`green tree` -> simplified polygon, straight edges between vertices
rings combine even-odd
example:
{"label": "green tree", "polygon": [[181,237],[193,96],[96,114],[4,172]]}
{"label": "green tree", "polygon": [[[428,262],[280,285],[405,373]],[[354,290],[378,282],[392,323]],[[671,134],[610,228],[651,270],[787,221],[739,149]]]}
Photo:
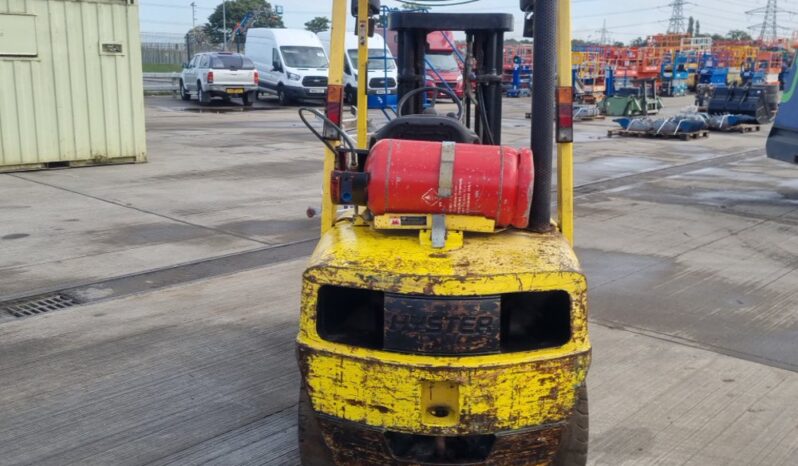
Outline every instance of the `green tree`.
{"label": "green tree", "polygon": [[592,41],[579,39],[572,39],[572,47],[593,46],[598,44]]}
{"label": "green tree", "polygon": [[728,32],[726,37],[731,40],[744,41],[749,41],[753,38],[746,32],[742,30],[732,30]]}
{"label": "green tree", "polygon": [[189,30],[186,34],[186,41],[188,49],[187,52],[187,59],[190,60],[194,54],[216,49],[209,35],[206,30],[205,26],[199,25]]}
{"label": "green tree", "polygon": [[694,30],[695,22],[694,17],[690,16],[688,21],[687,34],[692,37],[694,34]]}
{"label": "green tree", "polygon": [[695,36],[699,36],[701,35],[700,30],[700,21],[696,21],[695,24]]}
{"label": "green tree", "polygon": [[[248,12],[253,12],[257,17],[250,27],[284,28],[282,17],[276,14],[270,3],[263,0],[229,0],[224,3],[226,11],[226,27],[229,41],[231,38],[231,33],[236,24],[240,22]],[[208,18],[208,22],[205,27],[206,31],[215,43],[222,43],[224,35],[223,16],[223,4],[219,4],[214,11]],[[244,43],[246,37],[241,37],[241,43]]]}
{"label": "green tree", "polygon": [[637,39],[632,40],[630,45],[633,47],[643,47],[647,45],[646,40],[641,37],[635,38]]}
{"label": "green tree", "polygon": [[212,45],[211,40],[209,36],[205,27],[200,25],[188,30],[186,35],[187,39],[193,44],[205,47]]}
{"label": "green tree", "polygon": [[330,29],[330,19],[326,17],[319,16],[312,19],[304,24],[306,30],[316,33],[327,31]]}

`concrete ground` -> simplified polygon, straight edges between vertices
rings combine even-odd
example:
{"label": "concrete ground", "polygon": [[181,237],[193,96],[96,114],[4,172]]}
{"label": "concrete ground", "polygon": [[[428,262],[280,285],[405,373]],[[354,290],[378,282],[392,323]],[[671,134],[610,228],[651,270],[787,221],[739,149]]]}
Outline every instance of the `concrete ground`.
{"label": "concrete ground", "polygon": [[[16,299],[59,292],[83,304],[33,317],[0,316],[0,464],[297,464],[295,413],[298,377],[293,354],[301,270],[318,234],[317,220],[305,217],[306,208],[320,204],[321,147],[296,118],[296,108],[280,109],[271,102],[259,102],[253,111],[217,106],[203,110],[170,97],[147,98],[147,122],[150,163],[0,175],[0,308]],[[576,135],[577,248],[589,280],[594,362],[590,373],[591,465],[769,465],[794,464],[798,446],[798,169],[764,158],[765,133],[713,135],[690,142],[640,139],[606,139],[611,120],[578,123]],[[505,100],[504,143],[528,145],[528,99]],[[668,113],[690,104],[689,99],[666,99]]]}

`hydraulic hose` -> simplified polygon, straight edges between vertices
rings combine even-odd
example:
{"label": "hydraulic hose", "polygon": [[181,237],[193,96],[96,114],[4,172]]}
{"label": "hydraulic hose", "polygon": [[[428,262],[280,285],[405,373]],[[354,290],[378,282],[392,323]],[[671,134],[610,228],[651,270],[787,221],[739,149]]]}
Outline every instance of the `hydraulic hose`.
{"label": "hydraulic hose", "polygon": [[353,155],[356,151],[356,144],[352,138],[341,128],[331,121],[328,117],[318,110],[310,107],[303,107],[298,110],[298,112],[300,119],[316,138],[320,140],[331,152],[335,153],[336,151],[335,147],[318,131],[314,127],[304,115],[306,113],[311,113],[322,120],[326,124],[333,128]]}

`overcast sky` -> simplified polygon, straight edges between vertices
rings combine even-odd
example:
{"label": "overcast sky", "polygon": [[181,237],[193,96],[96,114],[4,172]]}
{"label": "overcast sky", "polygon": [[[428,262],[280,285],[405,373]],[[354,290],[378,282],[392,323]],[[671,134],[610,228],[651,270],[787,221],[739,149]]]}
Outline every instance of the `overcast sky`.
{"label": "overcast sky", "polygon": [[[630,2],[614,0],[572,0],[574,37],[597,40],[601,35],[600,30],[604,21],[610,36],[613,40],[627,42],[637,37],[666,31],[672,8],[669,4],[673,0],[634,0]],[[685,7],[685,16],[693,16],[701,22],[701,32],[724,34],[732,29],[743,29],[762,22],[762,16],[746,15],[745,11],[764,6],[767,0],[691,0]],[[183,34],[192,26],[191,0],[141,0],[140,5],[141,32]],[[303,28],[304,23],[315,16],[330,16],[331,0],[273,0],[271,5],[282,5],[284,12],[284,24],[290,28]],[[516,18],[516,29],[509,37],[519,37],[522,31],[518,0],[482,0],[469,5],[434,8],[434,12],[511,12]],[[197,24],[203,24],[221,0],[196,0]],[[779,14],[779,24],[792,29],[798,26],[798,14],[785,13]],[[798,0],[781,0],[778,7],[798,12]],[[400,6],[399,2],[392,0],[383,0],[383,5]],[[352,18],[348,17],[348,27],[352,27]],[[780,31],[784,35],[790,35],[789,31]],[[759,31],[751,31],[755,37]]]}

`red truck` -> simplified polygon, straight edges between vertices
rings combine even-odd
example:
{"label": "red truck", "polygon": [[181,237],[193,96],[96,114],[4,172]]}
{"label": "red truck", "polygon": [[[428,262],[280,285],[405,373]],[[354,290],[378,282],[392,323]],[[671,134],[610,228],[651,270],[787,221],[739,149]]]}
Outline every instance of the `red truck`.
{"label": "red truck", "polygon": [[[450,31],[435,31],[427,35],[428,50],[426,54],[427,62],[427,85],[442,88],[448,85],[459,98],[463,98],[464,90],[462,71],[462,64],[453,48],[455,43],[454,34]],[[398,37],[395,31],[387,30],[385,39],[394,57],[398,57]],[[442,93],[438,97],[446,96]]]}
{"label": "red truck", "polygon": [[461,64],[453,47],[455,43],[453,32],[449,31],[435,31],[427,35],[427,41],[429,48],[426,56],[428,64],[427,75],[428,84],[434,85],[438,87],[444,87],[447,85],[452,89],[459,98],[463,97],[464,89]]}

